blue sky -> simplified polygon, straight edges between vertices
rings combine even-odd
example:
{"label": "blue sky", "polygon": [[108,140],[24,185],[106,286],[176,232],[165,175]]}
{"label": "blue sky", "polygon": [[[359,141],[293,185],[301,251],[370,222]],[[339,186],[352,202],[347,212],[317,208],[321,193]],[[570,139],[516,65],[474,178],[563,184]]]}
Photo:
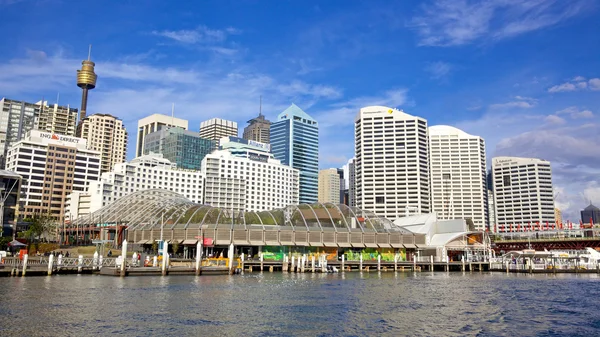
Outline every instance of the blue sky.
{"label": "blue sky", "polygon": [[390,1],[56,1],[0,0],[2,42],[0,46],[0,96],[35,102],[43,97],[53,103],[60,92],[60,103],[79,107],[81,94],[75,83],[75,75],[90,43],[98,77],[97,88],[90,93],[88,113],[109,113],[124,119],[129,133],[129,159],[135,150],[136,120],[152,113],[169,114],[174,101],[176,117],[189,119],[191,130],[198,130],[200,121],[217,116],[237,121],[241,127],[258,112],[259,97],[263,95],[263,113],[272,120],[293,101],[320,122],[320,167],[339,167],[353,156],[353,120],[360,107],[370,105],[388,105],[428,119],[430,125],[449,124],[485,138],[490,162],[493,155],[535,156],[552,161],[558,204],[571,219],[578,219],[577,212],[590,200],[600,203],[600,139],[599,132],[600,95],[600,2],[592,0],[505,0],[471,1],[462,0]]}

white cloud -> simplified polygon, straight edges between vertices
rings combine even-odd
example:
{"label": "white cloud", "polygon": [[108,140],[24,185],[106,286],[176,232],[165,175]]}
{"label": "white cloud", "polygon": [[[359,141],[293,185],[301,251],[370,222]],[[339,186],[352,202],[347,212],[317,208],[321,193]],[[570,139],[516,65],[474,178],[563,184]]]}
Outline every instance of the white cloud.
{"label": "white cloud", "polygon": [[550,124],[558,125],[565,124],[566,122],[564,119],[556,115],[550,115],[545,118],[545,121]]}
{"label": "white cloud", "polygon": [[555,85],[548,89],[548,92],[552,93],[573,91],[589,89],[592,90],[600,90],[600,78],[593,78],[588,81],[582,76],[577,76],[571,80],[559,85]]}
{"label": "white cloud", "polygon": [[570,83],[563,83],[565,84],[556,85],[548,89],[548,92],[553,93],[562,92],[573,91],[577,90],[576,86],[574,84]]}
{"label": "white cloud", "polygon": [[567,2],[558,1],[504,0],[473,1],[463,0],[434,0],[427,4],[422,6],[420,14],[412,19],[409,26],[415,29],[420,37],[419,45],[430,46],[454,46],[467,44],[483,38],[501,39],[552,26],[581,13],[587,4],[587,0],[575,0]]}
{"label": "white cloud", "polygon": [[576,106],[572,106],[567,108],[560,110],[556,112],[556,115],[560,115],[567,114],[572,118],[574,119],[578,119],[593,118],[594,116],[593,112],[587,109],[581,110]]}
{"label": "white cloud", "polygon": [[439,79],[445,77],[451,72],[452,68],[452,67],[449,63],[438,61],[439,62],[434,62],[428,65],[425,69],[426,71],[430,73],[432,78],[435,79]]}
{"label": "white cloud", "polygon": [[205,26],[200,26],[195,29],[152,31],[153,35],[159,36],[174,40],[181,43],[188,44],[209,43],[224,42],[229,34],[239,34],[240,31],[232,27],[227,28],[223,30],[215,29],[211,29]]}
{"label": "white cloud", "polygon": [[489,106],[492,109],[515,108],[532,108],[536,106],[537,104],[537,99],[529,98],[530,97],[515,96],[514,98],[515,100],[510,102],[493,104]]}

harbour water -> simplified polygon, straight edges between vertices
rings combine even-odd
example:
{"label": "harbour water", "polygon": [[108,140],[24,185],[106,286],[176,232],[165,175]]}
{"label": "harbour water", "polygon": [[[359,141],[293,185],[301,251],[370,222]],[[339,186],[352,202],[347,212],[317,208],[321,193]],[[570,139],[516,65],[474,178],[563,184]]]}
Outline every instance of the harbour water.
{"label": "harbour water", "polygon": [[368,273],[316,274],[247,273],[233,276],[201,276],[135,277],[121,278],[85,275],[62,275],[50,277],[0,278],[0,336],[85,336],[89,335],[168,336],[475,336],[600,336],[600,313],[597,308],[600,291],[600,278],[596,274],[575,275],[571,274],[541,275],[490,273]]}

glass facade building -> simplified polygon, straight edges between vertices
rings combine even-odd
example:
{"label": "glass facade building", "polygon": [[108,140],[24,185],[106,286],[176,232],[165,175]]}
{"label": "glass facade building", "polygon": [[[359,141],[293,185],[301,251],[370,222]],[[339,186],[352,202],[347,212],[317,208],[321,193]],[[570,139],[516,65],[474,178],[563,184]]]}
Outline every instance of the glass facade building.
{"label": "glass facade building", "polygon": [[206,155],[216,149],[216,142],[212,140],[202,138],[195,132],[176,127],[165,129],[145,135],[144,146],[144,154],[155,153],[160,153],[165,158],[172,162],[177,164],[177,167],[181,169],[200,170],[202,161]]}
{"label": "glass facade building", "polygon": [[283,164],[288,165],[300,171],[300,190],[299,203],[315,203],[318,199],[318,123],[311,117],[297,106],[293,104],[277,117],[277,121],[271,124],[270,140],[271,142],[271,150],[277,160],[278,158]]}

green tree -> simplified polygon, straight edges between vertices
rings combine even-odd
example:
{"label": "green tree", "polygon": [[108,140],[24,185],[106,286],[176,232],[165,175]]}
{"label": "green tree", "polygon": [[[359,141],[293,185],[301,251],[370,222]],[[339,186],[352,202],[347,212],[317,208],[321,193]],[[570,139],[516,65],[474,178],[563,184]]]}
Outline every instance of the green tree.
{"label": "green tree", "polygon": [[179,249],[179,244],[176,240],[172,245],[173,253],[174,257],[176,255]]}

